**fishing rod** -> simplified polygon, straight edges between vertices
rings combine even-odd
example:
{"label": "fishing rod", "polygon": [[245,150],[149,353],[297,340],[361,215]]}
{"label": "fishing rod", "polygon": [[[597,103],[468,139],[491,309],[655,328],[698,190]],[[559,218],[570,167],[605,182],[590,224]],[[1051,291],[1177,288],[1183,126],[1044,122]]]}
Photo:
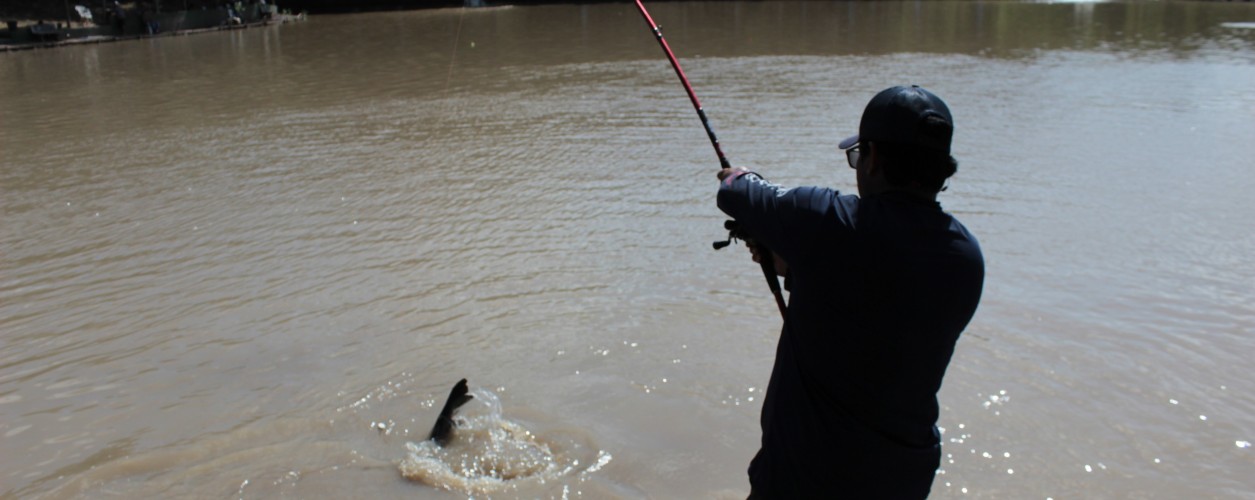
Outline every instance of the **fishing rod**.
{"label": "fishing rod", "polygon": [[[722,169],[730,169],[731,165],[724,153],[700,102],[673,52],[664,38],[660,28],[650,15],[641,0],[635,0],[638,9],[651,29],[683,86],[704,128],[716,154]],[[713,244],[715,251],[727,246],[737,239],[745,241],[747,245],[753,245],[757,252],[761,269],[775,300],[782,317],[786,316],[786,305],[775,268],[773,255],[766,246],[749,238],[736,221],[730,220],[723,225],[730,232],[726,241],[718,241]]]}

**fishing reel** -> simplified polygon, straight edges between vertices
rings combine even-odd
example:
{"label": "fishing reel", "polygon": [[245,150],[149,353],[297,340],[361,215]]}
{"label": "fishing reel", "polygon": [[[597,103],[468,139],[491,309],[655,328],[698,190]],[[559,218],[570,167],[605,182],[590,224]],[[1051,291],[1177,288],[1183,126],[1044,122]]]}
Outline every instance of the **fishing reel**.
{"label": "fishing reel", "polygon": [[[736,220],[726,220],[723,227],[729,231],[728,238],[722,241],[715,241],[712,245],[715,251],[730,246],[735,240],[741,240],[759,256],[758,261],[764,276],[773,294],[778,308],[782,315],[786,315],[787,306],[782,293],[782,288],[777,276],[774,256],[769,248],[753,240]],[[784,289],[788,289],[788,278],[786,277]]]}
{"label": "fishing reel", "polygon": [[712,242],[713,250],[720,250],[730,245],[737,240],[741,240],[750,244],[751,240],[748,235],[740,226],[736,220],[728,220],[724,222],[724,228],[729,231],[728,238],[725,240]]}

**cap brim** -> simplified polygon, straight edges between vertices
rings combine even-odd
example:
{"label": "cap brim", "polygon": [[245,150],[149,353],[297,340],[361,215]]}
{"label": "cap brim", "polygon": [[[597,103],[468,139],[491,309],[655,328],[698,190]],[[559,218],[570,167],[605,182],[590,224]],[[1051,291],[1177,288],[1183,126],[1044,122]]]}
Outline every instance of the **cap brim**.
{"label": "cap brim", "polygon": [[851,148],[855,146],[859,143],[859,135],[854,135],[840,142],[839,149],[845,150]]}

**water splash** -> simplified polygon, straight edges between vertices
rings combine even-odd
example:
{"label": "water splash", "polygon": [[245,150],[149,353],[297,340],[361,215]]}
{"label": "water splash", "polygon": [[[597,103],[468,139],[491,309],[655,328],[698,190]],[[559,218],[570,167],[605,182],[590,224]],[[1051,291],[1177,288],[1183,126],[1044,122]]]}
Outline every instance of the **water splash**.
{"label": "water splash", "polygon": [[406,443],[408,454],[398,467],[405,478],[432,486],[471,495],[484,495],[530,485],[539,485],[569,477],[582,477],[597,471],[611,460],[611,455],[603,450],[592,452],[595,448],[585,439],[562,435],[543,437],[532,432],[524,426],[503,417],[499,397],[490,391],[475,388],[472,392],[476,405],[464,407],[464,416],[455,417],[457,430],[452,440],[443,448],[430,440]]}

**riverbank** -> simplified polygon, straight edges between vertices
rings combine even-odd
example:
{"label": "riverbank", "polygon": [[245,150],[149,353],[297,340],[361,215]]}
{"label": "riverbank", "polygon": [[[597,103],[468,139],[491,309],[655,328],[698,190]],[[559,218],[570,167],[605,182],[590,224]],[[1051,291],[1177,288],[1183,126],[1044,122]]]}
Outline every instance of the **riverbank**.
{"label": "riverbank", "polygon": [[93,20],[91,14],[86,20],[58,22],[6,20],[4,29],[0,31],[0,52],[7,52],[85,44],[113,42],[165,36],[179,36],[216,31],[242,29],[291,22],[305,19],[305,14],[292,14],[287,11],[280,11],[277,6],[260,3],[245,5],[238,2],[235,6],[210,9],[157,12],[153,10],[123,9],[105,13],[100,20]]}
{"label": "riverbank", "polygon": [[79,38],[70,38],[58,41],[21,43],[12,44],[0,43],[0,52],[11,52],[86,44],[103,43],[161,37],[183,36],[202,33],[229,30],[247,29],[254,27],[285,23],[305,19],[305,14],[298,15],[282,15],[276,19],[252,23],[233,25],[225,25],[205,28],[171,31],[152,34],[121,36],[90,36]]}

